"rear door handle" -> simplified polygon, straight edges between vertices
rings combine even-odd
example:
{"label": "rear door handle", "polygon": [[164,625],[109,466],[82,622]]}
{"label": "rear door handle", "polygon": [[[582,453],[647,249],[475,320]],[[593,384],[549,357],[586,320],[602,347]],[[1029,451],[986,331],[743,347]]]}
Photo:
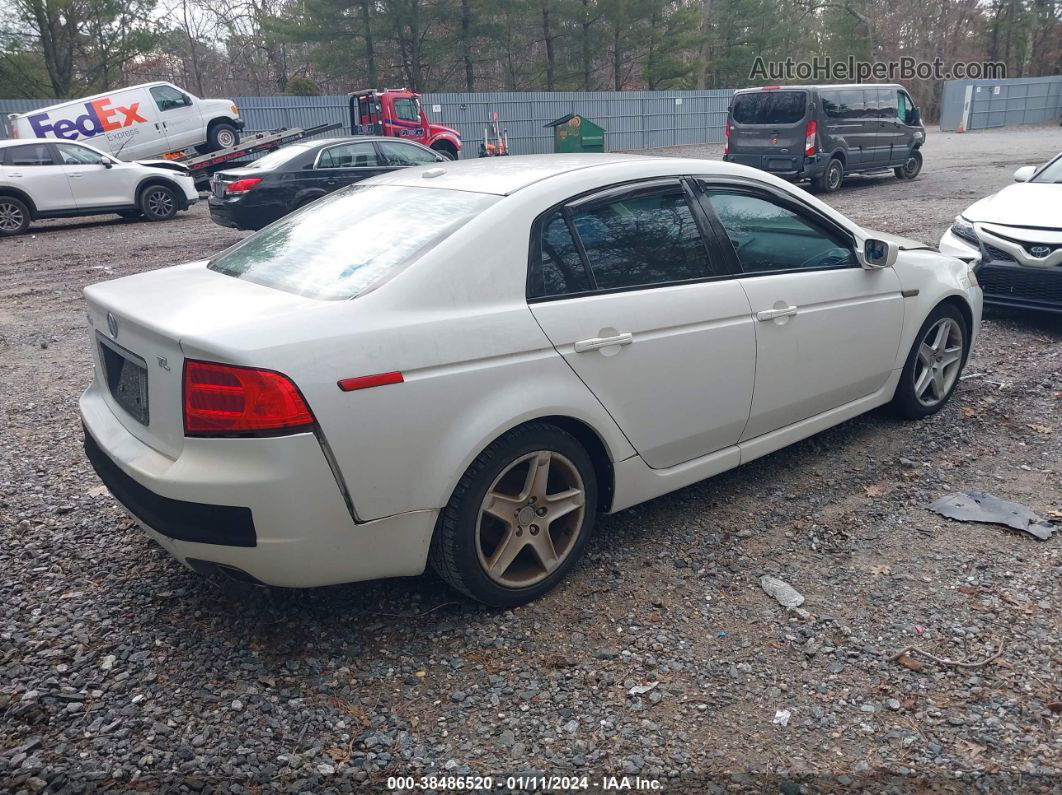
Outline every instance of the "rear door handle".
{"label": "rear door handle", "polygon": [[782,308],[760,311],[755,314],[758,321],[768,321],[783,317],[795,316],[799,310],[796,306],[787,306]]}
{"label": "rear door handle", "polygon": [[612,346],[623,346],[632,344],[633,340],[633,333],[622,333],[615,336],[591,338],[584,340],[574,342],[574,349],[576,353],[586,352]]}

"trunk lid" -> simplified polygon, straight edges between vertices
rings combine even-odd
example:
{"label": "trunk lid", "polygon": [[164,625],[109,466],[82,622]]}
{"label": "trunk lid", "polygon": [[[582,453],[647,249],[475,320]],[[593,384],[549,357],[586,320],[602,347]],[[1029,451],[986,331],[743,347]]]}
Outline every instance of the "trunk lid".
{"label": "trunk lid", "polygon": [[267,328],[286,313],[323,303],[207,270],[205,261],[162,269],[93,285],[85,289],[92,348],[100,388],[111,411],[134,437],[172,459],[179,455],[184,442],[182,382],[185,355],[181,340],[193,336],[198,340],[223,340],[225,330],[261,323]]}

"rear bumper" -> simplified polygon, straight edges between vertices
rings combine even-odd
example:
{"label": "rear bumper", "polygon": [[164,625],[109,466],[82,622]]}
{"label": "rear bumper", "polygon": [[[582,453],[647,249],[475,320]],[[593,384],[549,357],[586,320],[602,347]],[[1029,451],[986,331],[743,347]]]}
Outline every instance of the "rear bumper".
{"label": "rear bumper", "polygon": [[216,223],[226,227],[244,230],[259,230],[286,214],[286,209],[278,205],[246,205],[241,201],[228,201],[209,196],[208,203],[211,219]]}
{"label": "rear bumper", "polygon": [[748,166],[771,173],[783,178],[799,180],[818,177],[825,173],[830,158],[821,153],[811,157],[776,154],[727,154],[723,156],[724,161]]}
{"label": "rear bumper", "polygon": [[310,432],[281,437],[234,439],[187,439],[177,459],[166,457],[130,434],[110,410],[95,382],[79,399],[89,460],[116,497],[136,519],[147,535],[187,566],[202,570],[201,561],[237,569],[263,584],[287,587],[310,587],[386,577],[415,575],[423,572],[437,511],[413,511],[359,524],[353,520],[316,437]]}

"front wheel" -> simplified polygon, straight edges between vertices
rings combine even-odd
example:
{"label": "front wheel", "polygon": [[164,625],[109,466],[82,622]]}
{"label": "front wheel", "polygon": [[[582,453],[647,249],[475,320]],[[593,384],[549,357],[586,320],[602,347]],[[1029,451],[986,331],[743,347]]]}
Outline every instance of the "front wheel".
{"label": "front wheel", "polygon": [[433,151],[441,155],[448,160],[457,160],[457,155],[456,151],[448,147],[433,148]]}
{"label": "front wheel", "polygon": [[239,133],[235,127],[229,124],[223,123],[219,123],[212,127],[209,132],[207,144],[208,152],[212,152],[230,148],[236,146],[240,141]]}
{"label": "front wheel", "polygon": [[553,588],[579,560],[596,517],[598,487],[593,465],[587,452],[573,436],[556,426],[538,422],[517,428],[495,441],[471,463],[441,514],[431,546],[430,561],[436,572],[456,590],[494,607],[511,607],[529,602]]}
{"label": "front wheel", "polygon": [[146,188],[141,194],[140,203],[141,212],[148,221],[161,221],[168,220],[174,217],[178,210],[178,200],[176,192],[170,188],[162,185],[153,185]]}
{"label": "front wheel", "polygon": [[898,179],[907,180],[911,180],[918,176],[922,167],[923,161],[923,157],[920,150],[913,150],[908,156],[904,164],[894,169],[894,173]]}
{"label": "front wheel", "polygon": [[812,184],[816,191],[828,193],[832,193],[839,189],[843,181],[844,173],[844,167],[839,158],[833,158],[830,161],[824,174],[820,177],[813,179]]}
{"label": "front wheel", "polygon": [[962,314],[953,304],[944,304],[934,309],[920,329],[903,369],[892,403],[893,410],[902,418],[917,419],[934,414],[942,408],[956,388],[965,361],[968,344],[968,327]]}

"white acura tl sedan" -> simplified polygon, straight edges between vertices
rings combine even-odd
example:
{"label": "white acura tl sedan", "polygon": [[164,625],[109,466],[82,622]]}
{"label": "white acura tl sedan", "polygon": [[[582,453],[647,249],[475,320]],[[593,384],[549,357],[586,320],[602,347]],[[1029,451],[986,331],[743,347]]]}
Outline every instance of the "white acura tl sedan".
{"label": "white acura tl sedan", "polygon": [[264,229],[212,259],[105,282],[86,288],[96,378],[80,400],[87,454],[103,481],[157,542],[195,571],[272,585],[300,587],[421,573],[428,561],[455,589],[491,605],[520,605],[553,587],[579,559],[598,513],[614,512],[732,468],[886,403],[912,419],[937,412],[953,392],[980,323],[982,296],[968,265],[917,243],[866,231],[807,194],[761,171],[721,162],[614,155],[562,155],[484,159],[394,172],[333,194]]}
{"label": "white acura tl sedan", "polygon": [[1007,307],[1055,312],[1062,312],[1062,153],[1042,166],[1025,166],[1015,171],[1014,178],[1017,183],[976,202],[960,214],[940,239],[940,251],[972,262],[984,292],[984,303]]}

